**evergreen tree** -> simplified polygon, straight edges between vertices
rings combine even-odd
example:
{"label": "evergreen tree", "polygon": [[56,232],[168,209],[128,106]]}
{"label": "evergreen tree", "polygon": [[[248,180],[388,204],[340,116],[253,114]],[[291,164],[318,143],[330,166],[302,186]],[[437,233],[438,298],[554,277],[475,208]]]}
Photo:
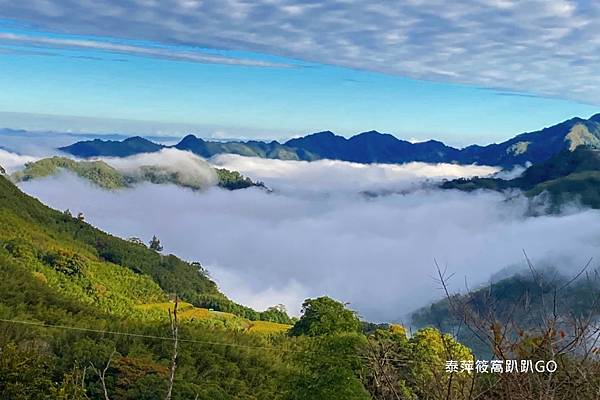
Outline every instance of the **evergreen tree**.
{"label": "evergreen tree", "polygon": [[160,241],[155,234],[152,239],[149,243],[149,248],[158,252],[161,252],[163,249],[163,247],[160,242]]}

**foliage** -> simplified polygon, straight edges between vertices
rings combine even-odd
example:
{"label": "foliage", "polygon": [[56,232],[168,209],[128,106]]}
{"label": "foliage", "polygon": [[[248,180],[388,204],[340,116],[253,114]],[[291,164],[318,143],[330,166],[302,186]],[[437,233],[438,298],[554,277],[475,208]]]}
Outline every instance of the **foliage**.
{"label": "foliage", "polygon": [[[156,184],[165,184],[169,183],[197,190],[206,189],[206,184],[205,180],[190,178],[189,175],[167,169],[163,167],[151,165],[142,166],[134,173],[127,173],[121,172],[101,160],[91,161],[78,161],[64,157],[55,156],[26,164],[24,169],[11,175],[11,179],[16,182],[26,181],[51,176],[62,170],[67,170],[105,189],[114,190],[132,186],[141,182],[150,182]],[[220,168],[215,169],[218,180],[218,186],[230,190],[244,189],[250,187],[257,187],[266,188],[263,182],[255,182],[236,171]],[[77,217],[83,219],[83,214]]]}
{"label": "foliage", "polygon": [[160,252],[163,250],[163,246],[161,244],[159,239],[154,235],[150,241],[149,243],[149,247],[150,249],[155,251]]}
{"label": "foliage", "polygon": [[294,325],[290,331],[290,335],[295,336],[305,335],[308,336],[321,336],[342,333],[351,333],[360,332],[361,326],[359,319],[353,311],[347,309],[343,304],[328,297],[321,297],[314,299],[307,299],[302,306],[302,316]]}
{"label": "foliage", "polygon": [[244,176],[237,171],[232,171],[227,169],[221,168],[215,168],[218,178],[219,186],[226,189],[231,190],[242,189],[250,187],[265,187],[264,183],[260,182],[254,182],[249,178]]}
{"label": "foliage", "polygon": [[54,157],[42,159],[34,162],[27,163],[23,171],[19,171],[12,175],[12,179],[18,182],[30,180],[54,175],[62,169],[70,171],[74,173],[80,177],[88,180],[103,188],[110,189],[116,189],[125,187],[126,183],[123,175],[115,169],[102,161],[77,161],[64,157],[53,156]]}
{"label": "foliage", "polygon": [[543,195],[541,203],[549,202],[548,212],[559,212],[567,202],[577,201],[584,205],[594,208],[600,208],[600,150],[580,146],[573,151],[565,150],[545,162],[531,166],[519,177],[509,180],[505,180],[497,178],[483,178],[477,177],[469,179],[463,178],[444,182],[441,187],[447,189],[456,189],[464,191],[472,191],[482,189],[498,191],[513,189],[520,189],[530,198],[535,198]]}

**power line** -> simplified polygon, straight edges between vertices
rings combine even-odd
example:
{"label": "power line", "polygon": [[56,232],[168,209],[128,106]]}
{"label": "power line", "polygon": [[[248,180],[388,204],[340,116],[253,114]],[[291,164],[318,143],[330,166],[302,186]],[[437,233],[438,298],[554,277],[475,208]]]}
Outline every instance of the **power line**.
{"label": "power line", "polygon": [[[64,325],[49,324],[41,322],[7,319],[0,319],[0,322],[24,325],[46,328],[51,328],[92,333],[115,335],[158,340],[171,341],[175,340],[173,337],[143,334],[129,332],[95,329]],[[273,351],[279,351],[302,354],[316,354],[333,358],[342,358],[341,355],[337,356],[330,355],[332,354],[290,349],[278,348],[263,346],[257,346],[229,343],[191,339],[177,338],[179,342],[209,345],[232,347],[250,349],[257,349]],[[405,363],[415,362],[416,360],[396,358],[385,358],[386,361]],[[373,357],[358,355],[354,355],[347,358],[354,357],[366,360],[372,360]]]}

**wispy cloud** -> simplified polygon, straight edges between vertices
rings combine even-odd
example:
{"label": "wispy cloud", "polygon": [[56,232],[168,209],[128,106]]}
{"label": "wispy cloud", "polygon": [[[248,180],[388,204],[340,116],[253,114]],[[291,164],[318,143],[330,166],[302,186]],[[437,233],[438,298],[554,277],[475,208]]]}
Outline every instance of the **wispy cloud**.
{"label": "wispy cloud", "polygon": [[[220,56],[216,55],[203,54],[199,52],[176,50],[166,48],[154,47],[150,47],[96,40],[60,38],[26,35],[0,32],[0,42],[32,46],[39,46],[55,48],[79,49],[94,50],[123,54],[188,62],[231,65],[255,67],[268,67],[277,68],[290,67],[290,64],[269,62],[257,60]],[[85,57],[89,59],[98,59],[94,57]]]}
{"label": "wispy cloud", "polygon": [[[176,0],[154,1],[124,0],[85,1],[67,0],[34,0],[23,2],[0,0],[0,15],[5,18],[18,20],[53,31],[155,41],[170,44],[185,44],[213,48],[255,51],[322,63],[400,75],[421,79],[468,84],[600,104],[600,77],[597,73],[600,62],[600,24],[595,23],[600,15],[600,3],[586,0],[529,0],[516,2],[501,0],[459,0],[450,2],[441,0],[384,1],[336,0],[317,2],[297,0]],[[70,42],[69,46],[99,46],[109,50],[203,62],[229,62],[210,55],[172,54],[167,50],[124,48],[120,45]]]}

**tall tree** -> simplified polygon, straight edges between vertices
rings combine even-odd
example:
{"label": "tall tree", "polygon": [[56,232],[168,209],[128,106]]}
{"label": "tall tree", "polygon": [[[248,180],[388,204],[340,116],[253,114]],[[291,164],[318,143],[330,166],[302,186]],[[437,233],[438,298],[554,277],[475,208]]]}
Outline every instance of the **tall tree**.
{"label": "tall tree", "polygon": [[302,316],[290,330],[290,335],[295,336],[305,335],[308,336],[316,336],[329,335],[339,333],[345,333],[360,332],[361,326],[360,322],[355,312],[346,308],[344,304],[325,296],[314,299],[308,299],[303,303],[302,310]]}
{"label": "tall tree", "polygon": [[160,241],[155,234],[149,243],[149,248],[158,252],[161,252],[163,249],[163,247],[160,242]]}

